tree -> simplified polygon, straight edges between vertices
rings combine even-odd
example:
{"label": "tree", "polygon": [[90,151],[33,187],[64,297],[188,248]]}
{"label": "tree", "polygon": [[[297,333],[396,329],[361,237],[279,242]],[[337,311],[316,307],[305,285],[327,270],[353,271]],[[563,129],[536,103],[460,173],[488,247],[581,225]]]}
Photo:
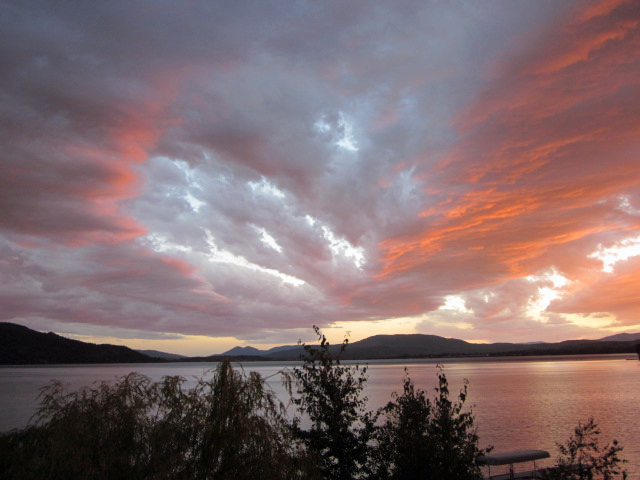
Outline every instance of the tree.
{"label": "tree", "polygon": [[560,454],[554,467],[545,471],[545,479],[552,480],[571,480],[594,479],[609,480],[617,478],[627,479],[627,472],[620,465],[627,462],[618,455],[623,449],[616,440],[602,448],[599,443],[599,437],[601,433],[592,417],[585,423],[579,422],[575,428],[572,436],[563,444],[556,444]]}
{"label": "tree", "polygon": [[450,401],[448,382],[441,366],[438,366],[438,385],[435,400],[428,399],[424,391],[416,388],[406,368],[402,395],[394,394],[395,400],[383,407],[380,412],[386,416],[386,420],[377,433],[377,451],[375,465],[375,478],[400,480],[419,479],[431,479],[470,480],[483,479],[478,457],[486,451],[479,448],[472,410],[462,411],[467,397],[467,381],[455,401]]}
{"label": "tree", "polygon": [[[344,480],[366,476],[370,446],[376,416],[365,410],[367,398],[361,395],[367,379],[367,368],[356,365],[342,365],[339,359],[332,357],[329,343],[318,327],[314,326],[314,330],[320,342],[318,348],[304,344],[305,353],[303,366],[292,369],[292,376],[295,383],[297,395],[292,395],[292,403],[297,406],[300,415],[294,418],[292,424],[296,437],[300,439],[315,456],[322,478]],[[344,351],[349,341],[345,339],[339,352]]]}
{"label": "tree", "polygon": [[199,379],[193,389],[183,389],[185,379],[181,377],[166,377],[157,383],[138,373],[129,374],[112,384],[104,383],[95,388],[86,388],[67,394],[59,381],[43,389],[39,410],[32,425],[22,431],[0,436],[0,478],[25,479],[127,479],[134,478],[157,479],[204,479],[219,478],[252,479],[308,478],[306,470],[308,464],[303,451],[292,438],[288,423],[284,417],[284,406],[278,401],[261,376],[253,372],[245,376],[226,361],[218,365],[209,380]]}

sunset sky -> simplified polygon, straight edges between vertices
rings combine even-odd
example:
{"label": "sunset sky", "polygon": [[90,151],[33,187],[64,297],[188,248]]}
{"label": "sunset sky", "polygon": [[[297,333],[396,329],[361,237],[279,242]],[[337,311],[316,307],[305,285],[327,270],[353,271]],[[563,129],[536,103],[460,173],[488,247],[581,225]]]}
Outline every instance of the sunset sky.
{"label": "sunset sky", "polygon": [[597,338],[623,331],[640,331],[640,2],[634,0],[574,1],[195,1],[19,1],[0,1],[0,319],[83,340],[197,355],[216,354],[236,345],[271,346],[313,339],[311,325],[319,324],[337,342],[349,331],[353,341],[378,333],[425,333],[476,341],[557,341],[573,338]]}

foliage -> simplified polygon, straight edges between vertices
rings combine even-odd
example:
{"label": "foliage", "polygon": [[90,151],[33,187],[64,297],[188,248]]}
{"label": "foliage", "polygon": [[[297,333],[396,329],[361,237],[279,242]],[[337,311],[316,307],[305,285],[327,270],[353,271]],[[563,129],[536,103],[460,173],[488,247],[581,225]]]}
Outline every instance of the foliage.
{"label": "foliage", "polygon": [[65,393],[61,382],[56,382],[41,391],[41,404],[34,423],[24,430],[0,436],[0,478],[68,479],[173,478],[196,479],[223,478],[245,479],[302,478],[306,460],[292,440],[283,413],[283,408],[258,374],[252,373],[246,376],[234,370],[227,361],[217,367],[210,380],[199,379],[194,389],[183,390],[184,377],[167,377],[156,383],[136,372],[122,378],[114,384],[103,383],[96,388],[85,388],[75,393]]}
{"label": "foliage", "polygon": [[[288,421],[285,408],[258,373],[245,374],[234,369],[227,360],[217,366],[208,380],[198,378],[194,388],[186,389],[184,377],[165,377],[157,383],[135,372],[113,382],[67,394],[59,381],[41,390],[39,409],[27,429],[0,435],[0,478],[25,479],[228,479],[354,479],[397,480],[422,479],[472,480],[482,479],[478,456],[487,452],[479,448],[472,409],[466,409],[467,381],[455,399],[450,399],[449,385],[441,366],[437,366],[438,386],[433,400],[414,385],[405,368],[402,393],[375,413],[366,410],[367,397],[363,395],[368,368],[343,364],[331,354],[345,351],[347,340],[339,347],[331,347],[318,327],[313,327],[320,343],[317,347],[306,345],[304,363],[283,376],[298,414]],[[564,444],[558,444],[560,455],[556,466],[543,472],[549,480],[562,480],[627,478],[617,441],[601,449],[598,442],[600,431],[592,419],[577,426],[572,437]]]}
{"label": "foliage", "polygon": [[580,422],[574,429],[574,434],[563,444],[557,444],[560,455],[557,460],[556,466],[545,471],[545,478],[549,480],[565,480],[594,479],[609,480],[617,478],[626,479],[628,474],[622,469],[620,465],[627,462],[618,455],[624,449],[614,440],[611,445],[606,445],[603,449],[599,444],[600,430],[592,417],[585,423]]}
{"label": "foliage", "polygon": [[[343,480],[366,476],[370,442],[374,428],[375,416],[364,409],[368,398],[361,396],[367,379],[367,368],[356,365],[342,365],[338,359],[332,357],[329,343],[318,327],[313,327],[320,343],[317,348],[304,344],[305,354],[303,366],[293,368],[293,378],[298,393],[292,397],[292,402],[304,417],[296,416],[293,420],[292,427],[296,435],[316,457],[322,478]],[[344,351],[348,343],[346,338],[340,351]],[[305,423],[309,423],[309,429],[302,428]]]}
{"label": "foliage", "polygon": [[474,418],[471,410],[462,411],[467,397],[467,381],[455,401],[450,400],[448,382],[441,366],[438,366],[438,384],[435,400],[428,399],[424,391],[416,388],[405,367],[403,391],[402,395],[394,394],[396,400],[388,403],[380,412],[386,415],[386,420],[377,433],[378,446],[376,466],[376,478],[383,478],[403,480],[414,479],[449,479],[454,480],[481,479],[482,475],[477,456],[486,452],[478,448],[478,438],[474,425]]}

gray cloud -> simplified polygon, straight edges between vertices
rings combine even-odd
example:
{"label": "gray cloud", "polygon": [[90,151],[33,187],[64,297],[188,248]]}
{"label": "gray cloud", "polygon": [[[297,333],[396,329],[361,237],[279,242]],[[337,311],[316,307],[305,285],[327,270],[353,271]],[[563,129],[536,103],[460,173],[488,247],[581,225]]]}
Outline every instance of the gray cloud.
{"label": "gray cloud", "polygon": [[[544,318],[531,324],[525,308],[544,285],[525,278],[553,268],[572,279],[586,281],[601,264],[588,256],[602,243],[611,244],[637,232],[638,184],[636,125],[639,113],[629,96],[637,90],[638,66],[625,40],[639,34],[621,23],[623,6],[574,28],[585,45],[593,32],[613,32],[610,40],[574,66],[562,64],[577,48],[564,33],[584,7],[580,2],[450,3],[322,2],[92,3],[6,2],[0,8],[4,41],[0,43],[0,159],[4,173],[0,178],[2,319],[38,325],[87,325],[90,332],[110,327],[124,335],[197,334],[269,339],[320,323],[435,315],[423,328],[456,323],[461,315],[438,310],[449,294],[466,299],[475,335],[498,336],[497,328],[520,335],[533,325],[563,325],[563,313],[587,311],[580,293],[566,291]],[[627,318],[638,310],[598,304]],[[619,67],[605,87],[600,73],[613,65]],[[602,172],[603,157],[612,167]],[[549,65],[561,65],[558,75]]]}

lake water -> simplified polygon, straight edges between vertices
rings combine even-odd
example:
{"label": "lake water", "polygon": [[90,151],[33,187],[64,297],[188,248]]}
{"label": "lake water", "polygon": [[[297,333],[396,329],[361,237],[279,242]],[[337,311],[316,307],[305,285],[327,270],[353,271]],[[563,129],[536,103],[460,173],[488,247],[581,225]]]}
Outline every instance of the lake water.
{"label": "lake water", "polygon": [[[459,391],[465,378],[469,381],[468,405],[472,405],[482,446],[493,445],[496,451],[531,448],[548,450],[554,458],[557,452],[555,442],[565,442],[578,422],[594,417],[602,432],[602,442],[607,443],[616,438],[624,448],[622,456],[628,460],[627,468],[632,479],[640,479],[640,362],[632,355],[608,355],[576,357],[535,357],[491,359],[443,359],[444,371],[449,381],[452,398]],[[61,380],[72,389],[125,375],[134,370],[157,380],[166,375],[179,375],[189,379],[203,376],[214,365],[209,363],[171,363],[167,364],[147,364],[32,366],[14,366],[0,367],[0,431],[24,427],[36,408],[36,398],[40,388],[55,379]],[[365,393],[369,400],[369,408],[375,409],[389,402],[392,392],[401,390],[405,365],[417,386],[431,393],[437,384],[436,359],[406,361],[369,361],[369,378]],[[243,364],[244,369],[270,376],[269,383],[283,400],[287,398],[280,382],[279,371],[292,366],[296,362],[258,362]]]}

